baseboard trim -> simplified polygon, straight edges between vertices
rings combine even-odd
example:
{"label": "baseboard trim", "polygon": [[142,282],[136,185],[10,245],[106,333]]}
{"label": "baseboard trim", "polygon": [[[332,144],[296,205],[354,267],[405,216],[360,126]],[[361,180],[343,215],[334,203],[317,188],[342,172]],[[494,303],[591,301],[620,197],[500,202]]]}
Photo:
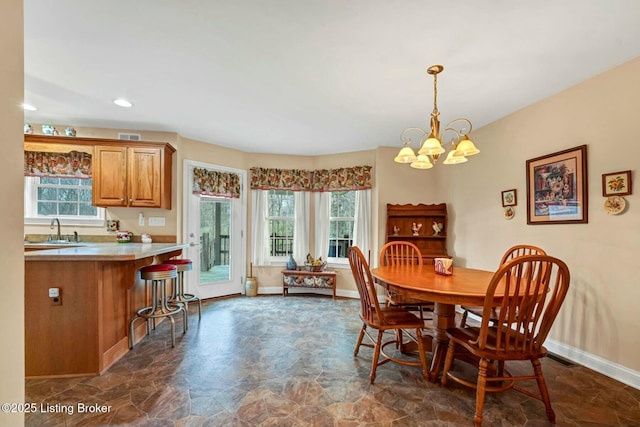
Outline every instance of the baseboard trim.
{"label": "baseboard trim", "polygon": [[614,379],[632,387],[640,390],[640,372],[633,370],[621,365],[584,351],[574,347],[548,338],[545,343],[545,347],[551,352]]}
{"label": "baseboard trim", "polygon": [[[316,288],[290,288],[288,291],[289,295],[301,294],[314,293],[331,296],[332,295],[331,290],[320,289]],[[263,295],[269,295],[282,294],[282,286],[264,287],[260,286],[258,289],[258,294]],[[357,291],[344,290],[340,289],[336,289],[336,296],[348,298],[359,299],[359,295]]]}

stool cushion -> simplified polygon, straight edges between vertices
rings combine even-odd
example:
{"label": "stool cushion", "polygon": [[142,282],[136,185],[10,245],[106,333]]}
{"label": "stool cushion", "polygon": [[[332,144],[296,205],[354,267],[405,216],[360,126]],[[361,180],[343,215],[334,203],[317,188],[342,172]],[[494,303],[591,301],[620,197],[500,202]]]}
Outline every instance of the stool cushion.
{"label": "stool cushion", "polygon": [[190,264],[193,262],[189,259],[171,259],[163,262],[167,264],[180,265]]}
{"label": "stool cushion", "polygon": [[177,269],[175,265],[169,264],[156,264],[147,266],[141,268],[140,271],[144,273],[149,272],[158,272],[175,270]]}

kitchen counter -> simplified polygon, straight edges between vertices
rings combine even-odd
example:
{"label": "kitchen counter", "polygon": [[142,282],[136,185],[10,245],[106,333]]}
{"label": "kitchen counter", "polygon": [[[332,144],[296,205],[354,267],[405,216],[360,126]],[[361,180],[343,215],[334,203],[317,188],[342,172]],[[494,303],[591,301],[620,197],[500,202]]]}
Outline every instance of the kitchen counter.
{"label": "kitchen counter", "polygon": [[[141,267],[162,262],[181,255],[187,244],[165,243],[101,243],[85,242],[57,245],[46,242],[34,243],[25,243],[25,372],[27,377],[60,377],[100,375],[129,351],[129,322],[140,308],[151,305],[151,295],[138,271]],[[142,340],[146,335],[146,322],[138,322],[134,332],[134,341]],[[48,297],[51,287],[59,290],[59,298]]]}
{"label": "kitchen counter", "polygon": [[45,242],[39,243],[25,243],[25,261],[56,261],[71,260],[94,261],[130,261],[154,256],[168,252],[187,248],[189,244],[163,243],[94,243],[72,242],[68,244],[56,245]]}

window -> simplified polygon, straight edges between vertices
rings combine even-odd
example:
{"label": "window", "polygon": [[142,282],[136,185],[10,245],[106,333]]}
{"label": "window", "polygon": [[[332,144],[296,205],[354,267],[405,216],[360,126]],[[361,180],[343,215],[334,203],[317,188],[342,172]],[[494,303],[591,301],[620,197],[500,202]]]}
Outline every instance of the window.
{"label": "window", "polygon": [[270,190],[268,194],[268,217],[270,246],[269,253],[270,256],[287,256],[293,252],[294,227],[295,219],[295,203],[293,191],[285,190]]}
{"label": "window", "polygon": [[102,225],[104,220],[104,209],[92,205],[92,179],[38,177],[25,177],[25,223],[47,223],[53,217],[67,219],[67,224],[82,225]]}
{"label": "window", "polygon": [[347,248],[353,245],[353,241],[356,197],[355,191],[346,191],[342,192],[331,192],[330,210],[329,253],[329,258],[347,259]]}

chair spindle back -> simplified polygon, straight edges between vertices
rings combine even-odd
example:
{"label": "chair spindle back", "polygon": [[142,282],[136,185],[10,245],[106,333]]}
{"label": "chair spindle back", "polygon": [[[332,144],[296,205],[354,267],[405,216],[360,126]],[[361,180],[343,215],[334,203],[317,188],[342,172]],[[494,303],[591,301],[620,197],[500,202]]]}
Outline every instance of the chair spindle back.
{"label": "chair spindle back", "polygon": [[380,266],[388,266],[415,265],[422,266],[423,262],[422,255],[418,247],[413,243],[406,241],[395,241],[386,243],[381,249],[380,254]]}
{"label": "chair spindle back", "polygon": [[[568,268],[564,262],[556,258],[545,255],[523,255],[506,262],[494,275],[489,285],[485,299],[479,337],[479,346],[484,349],[491,329],[496,335],[497,352],[523,352],[527,353],[541,349],[568,291],[570,277]],[[498,300],[500,309],[498,313],[499,317],[490,328],[491,313]],[[496,299],[494,295],[499,286],[504,286],[504,297]]]}
{"label": "chair spindle back", "polygon": [[545,251],[538,247],[531,245],[517,245],[508,249],[503,256],[500,262],[500,266],[511,260],[515,258],[527,255],[547,255]]}
{"label": "chair spindle back", "polygon": [[361,307],[361,316],[363,320],[372,321],[377,318],[380,322],[385,321],[380,307],[374,282],[370,271],[369,266],[360,248],[355,246],[348,249],[349,262],[360,297]]}

